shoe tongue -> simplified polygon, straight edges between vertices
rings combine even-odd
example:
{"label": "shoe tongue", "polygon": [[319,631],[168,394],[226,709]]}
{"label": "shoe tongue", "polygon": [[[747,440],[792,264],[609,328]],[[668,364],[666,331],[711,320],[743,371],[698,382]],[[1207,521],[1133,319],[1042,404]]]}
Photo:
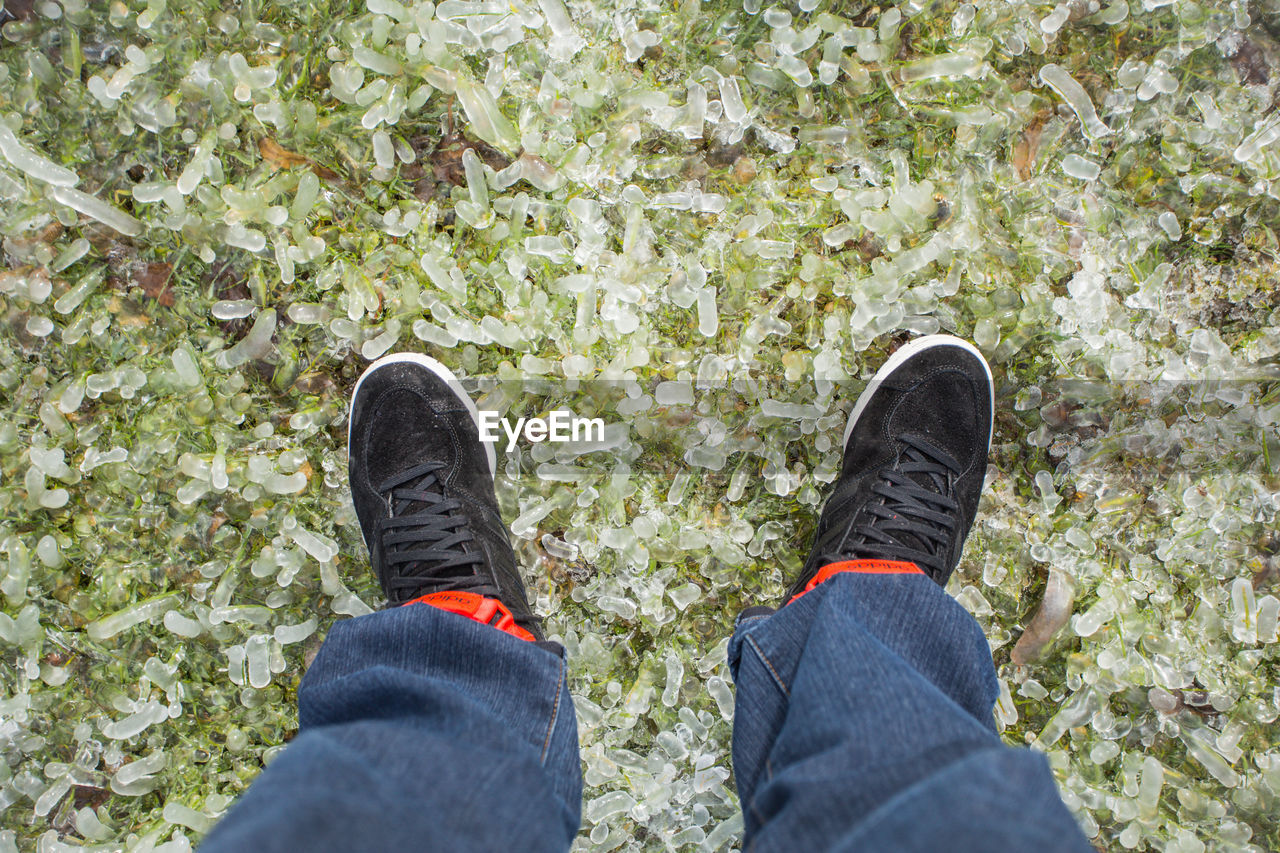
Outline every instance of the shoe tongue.
{"label": "shoe tongue", "polygon": [[[946,476],[940,472],[916,471],[902,471],[902,463],[929,463],[934,462],[916,448],[908,446],[901,453],[897,470],[901,476],[934,494],[946,494]],[[886,533],[903,546],[930,554],[934,553],[936,544],[908,530],[894,528]],[[878,549],[878,542],[865,540],[855,549],[860,557],[881,558],[885,557],[884,553]],[[897,519],[910,523],[932,526],[931,522],[908,515],[897,514]],[[885,520],[872,517],[866,521],[874,526],[879,522],[883,524]],[[893,502],[886,498],[884,504],[889,507]]]}
{"label": "shoe tongue", "polygon": [[[920,486],[932,492],[939,494],[946,494],[946,479],[945,470],[942,465],[915,447],[907,446],[902,452],[899,458],[899,472],[905,477]],[[915,470],[909,471],[903,471],[904,464],[913,466],[923,463],[934,470],[926,471]]]}
{"label": "shoe tongue", "polygon": [[[443,500],[444,496],[443,487],[438,478],[436,471],[429,471],[414,479],[397,487],[397,489],[426,492],[437,496]],[[431,509],[437,502],[421,500],[414,500],[406,501],[396,498],[393,503],[397,516],[415,515]]]}
{"label": "shoe tongue", "polygon": [[[396,517],[406,517],[426,513],[436,516],[452,517],[460,511],[456,508],[443,511],[438,510],[438,504],[446,499],[443,486],[437,476],[438,471],[430,471],[396,488],[429,493],[437,497],[438,501],[392,499]],[[402,564],[402,574],[423,579],[424,586],[431,586],[430,592],[448,591],[450,581],[447,576],[437,576],[435,561],[423,561]],[[475,547],[474,542],[466,541],[452,546],[465,553],[470,553]],[[396,548],[408,551],[422,547],[417,542],[400,543]],[[400,593],[412,598],[422,593],[410,594]],[[427,518],[422,518],[424,526],[430,522]]]}

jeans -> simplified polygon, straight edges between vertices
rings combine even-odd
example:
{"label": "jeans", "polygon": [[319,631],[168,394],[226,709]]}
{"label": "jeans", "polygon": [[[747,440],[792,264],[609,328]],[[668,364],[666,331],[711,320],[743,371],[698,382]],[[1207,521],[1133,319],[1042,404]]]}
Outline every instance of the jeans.
{"label": "jeans", "polygon": [[[989,851],[1093,851],[1060,799],[1044,756],[1002,744],[991,720],[998,685],[986,640],[973,617],[925,576],[842,573],[772,614],[749,609],[738,621],[728,654],[737,690],[732,760],[744,814],[744,850]],[[300,733],[207,837],[200,853],[239,851],[384,851],[402,849],[465,851],[566,851],[579,831],[581,784],[574,710],[568,692],[563,655],[433,607],[413,604],[336,623],[299,688]]]}

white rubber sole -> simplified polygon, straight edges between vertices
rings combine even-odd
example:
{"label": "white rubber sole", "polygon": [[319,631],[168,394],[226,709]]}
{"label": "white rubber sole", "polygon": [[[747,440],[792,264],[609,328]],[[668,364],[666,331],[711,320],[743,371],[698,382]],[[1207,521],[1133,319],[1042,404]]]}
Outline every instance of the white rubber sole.
{"label": "white rubber sole", "polygon": [[[376,371],[389,365],[404,363],[414,363],[426,368],[446,383],[450,388],[465,404],[479,432],[480,428],[480,418],[478,408],[455,375],[440,362],[426,355],[415,353],[398,353],[381,357],[370,365],[361,375],[352,393],[353,402],[360,391],[361,384]],[[482,441],[491,475],[496,477],[496,454],[493,444]],[[349,416],[348,433],[348,447],[350,447],[352,421]]]}
{"label": "white rubber sole", "polygon": [[[976,356],[984,368],[989,383],[994,383],[990,368],[983,355],[972,343],[951,335],[935,334],[918,338],[899,348],[875,374],[856,402],[844,432],[842,448],[847,448],[849,439],[859,418],[875,392],[886,378],[910,358],[923,351],[940,346],[951,346],[958,347]],[[994,423],[994,395],[992,395],[988,444],[990,445]]]}

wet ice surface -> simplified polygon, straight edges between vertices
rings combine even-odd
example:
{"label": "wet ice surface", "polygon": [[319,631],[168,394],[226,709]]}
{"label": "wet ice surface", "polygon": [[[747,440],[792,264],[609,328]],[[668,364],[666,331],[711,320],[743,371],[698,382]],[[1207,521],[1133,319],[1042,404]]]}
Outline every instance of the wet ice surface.
{"label": "wet ice surface", "polygon": [[854,13],[834,4],[422,3],[371,0],[364,9],[275,4],[261,18],[158,2],[100,7],[42,2],[0,32],[0,348],[0,650],[0,849],[187,851],[296,730],[296,682],[329,625],[379,605],[345,485],[346,395],[368,360],[396,349],[426,350],[463,375],[485,406],[518,417],[562,407],[609,423],[603,440],[575,445],[523,445],[499,459],[498,492],[536,605],[571,652],[586,783],[581,850],[725,850],[740,844],[741,820],[728,773],[732,695],[724,654],[732,618],[743,605],[774,600],[803,560],[853,397],[891,349],[911,335],[950,331],[976,341],[993,365],[1000,399],[986,500],[951,590],[985,627],[1002,682],[995,715],[1007,741],[1046,750],[1071,808],[1100,849],[1271,850],[1278,830],[1277,547],[1276,254],[1280,165],[1275,11],[1224,2],[906,4]]}

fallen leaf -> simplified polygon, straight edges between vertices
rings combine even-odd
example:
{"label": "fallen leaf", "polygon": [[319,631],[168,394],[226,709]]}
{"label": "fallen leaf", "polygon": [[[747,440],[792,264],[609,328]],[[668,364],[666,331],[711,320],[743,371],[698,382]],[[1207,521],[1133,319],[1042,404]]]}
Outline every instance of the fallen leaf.
{"label": "fallen leaf", "polygon": [[1012,163],[1020,179],[1024,181],[1029,179],[1031,167],[1035,160],[1041,134],[1041,127],[1029,128],[1023,132],[1019,141],[1014,150]]}
{"label": "fallen leaf", "polygon": [[218,511],[212,515],[209,527],[204,538],[205,546],[208,547],[212,541],[214,535],[229,518],[225,513]]}
{"label": "fallen leaf", "polygon": [[74,788],[74,805],[75,809],[90,808],[98,808],[107,802],[112,795],[108,789],[88,784],[76,784]]}
{"label": "fallen leaf", "polygon": [[105,257],[108,268],[116,272],[123,272],[132,266],[136,258],[137,248],[129,243],[112,240],[108,245]]}
{"label": "fallen leaf", "polygon": [[294,388],[303,394],[307,394],[326,397],[338,392],[339,387],[333,378],[322,372],[315,371],[301,374],[294,382]]}
{"label": "fallen leaf", "polygon": [[1235,53],[1229,59],[1241,82],[1246,85],[1265,85],[1269,79],[1269,72],[1266,54],[1252,41],[1245,37]]}
{"label": "fallen leaf", "polygon": [[690,181],[690,180],[699,181],[709,173],[710,168],[706,160],[701,154],[696,153],[685,158],[681,166],[680,175],[683,180]]}
{"label": "fallen leaf", "polygon": [[1047,117],[1043,112],[1033,118],[1029,125],[1024,129],[1017,144],[1014,149],[1012,163],[1020,179],[1024,181],[1029,179],[1032,167],[1038,155],[1043,128]]}
{"label": "fallen leaf", "polygon": [[423,178],[413,183],[412,188],[414,196],[424,203],[429,201],[435,197],[437,184],[436,180],[434,176],[427,178]]}
{"label": "fallen leaf", "polygon": [[290,169],[300,166],[308,166],[315,175],[323,180],[330,182],[340,182],[340,174],[324,166],[301,154],[287,150],[273,139],[269,137],[263,137],[259,142],[259,151],[264,160],[271,165],[273,169]]}
{"label": "fallen leaf", "polygon": [[37,233],[37,239],[45,243],[52,243],[65,232],[65,228],[60,222],[54,221],[46,226]]}
{"label": "fallen leaf", "polygon": [[734,165],[737,160],[743,156],[744,145],[740,143],[728,146],[713,141],[706,154],[706,163],[713,168],[721,168]]}
{"label": "fallen leaf", "polygon": [[5,241],[5,246],[8,250],[7,254],[15,261],[33,261],[37,258],[35,252],[41,247],[53,243],[65,230],[61,223],[55,221],[41,228],[26,230],[8,237]]}
{"label": "fallen leaf", "polygon": [[316,176],[326,181],[335,182],[341,178],[338,173],[317,163],[311,163],[311,169]]}
{"label": "fallen leaf", "polygon": [[144,329],[152,324],[152,318],[145,313],[128,313],[134,308],[138,308],[137,303],[130,302],[126,305],[122,303],[120,312],[115,316],[114,323],[118,328],[127,329]]}
{"label": "fallen leaf", "polygon": [[155,300],[165,307],[173,306],[175,299],[171,285],[172,265],[165,263],[146,263],[137,268],[133,274],[133,281],[140,286],[147,297]]}
{"label": "fallen leaf", "polygon": [[279,145],[276,141],[269,137],[263,137],[259,142],[259,151],[263,158],[276,169],[290,169],[302,165],[311,164],[310,158],[288,150]]}
{"label": "fallen leaf", "polygon": [[11,21],[17,21],[29,20],[35,16],[35,0],[9,0],[0,4],[0,27]]}
{"label": "fallen leaf", "polygon": [[442,137],[429,156],[436,181],[447,182],[457,186],[466,185],[465,170],[462,164],[462,156],[467,149],[473,149],[482,162],[496,171],[500,171],[510,165],[511,160],[496,149],[482,141],[471,140],[462,133],[456,132]]}
{"label": "fallen leaf", "polygon": [[870,231],[865,231],[856,241],[854,245],[864,263],[869,263],[883,254],[884,244],[876,234]]}
{"label": "fallen leaf", "polygon": [[[247,285],[245,276],[227,260],[215,259],[201,278],[206,286],[211,285],[214,298],[220,300],[236,300],[249,299],[252,295]],[[216,324],[234,341],[239,340],[247,333],[252,321],[245,319],[220,321]]]}
{"label": "fallen leaf", "polygon": [[915,25],[909,22],[901,26],[900,35],[900,44],[895,58],[900,61],[904,61],[910,59],[914,54],[914,43],[917,33],[917,29]]}
{"label": "fallen leaf", "polygon": [[216,298],[222,300],[230,300],[247,299],[251,297],[251,293],[247,285],[244,275],[227,260],[221,259],[215,259],[208,268],[203,277],[204,283],[213,285]]}
{"label": "fallen leaf", "polygon": [[748,156],[739,156],[732,163],[732,176],[735,181],[740,184],[748,184],[757,176],[757,164],[755,160]]}

